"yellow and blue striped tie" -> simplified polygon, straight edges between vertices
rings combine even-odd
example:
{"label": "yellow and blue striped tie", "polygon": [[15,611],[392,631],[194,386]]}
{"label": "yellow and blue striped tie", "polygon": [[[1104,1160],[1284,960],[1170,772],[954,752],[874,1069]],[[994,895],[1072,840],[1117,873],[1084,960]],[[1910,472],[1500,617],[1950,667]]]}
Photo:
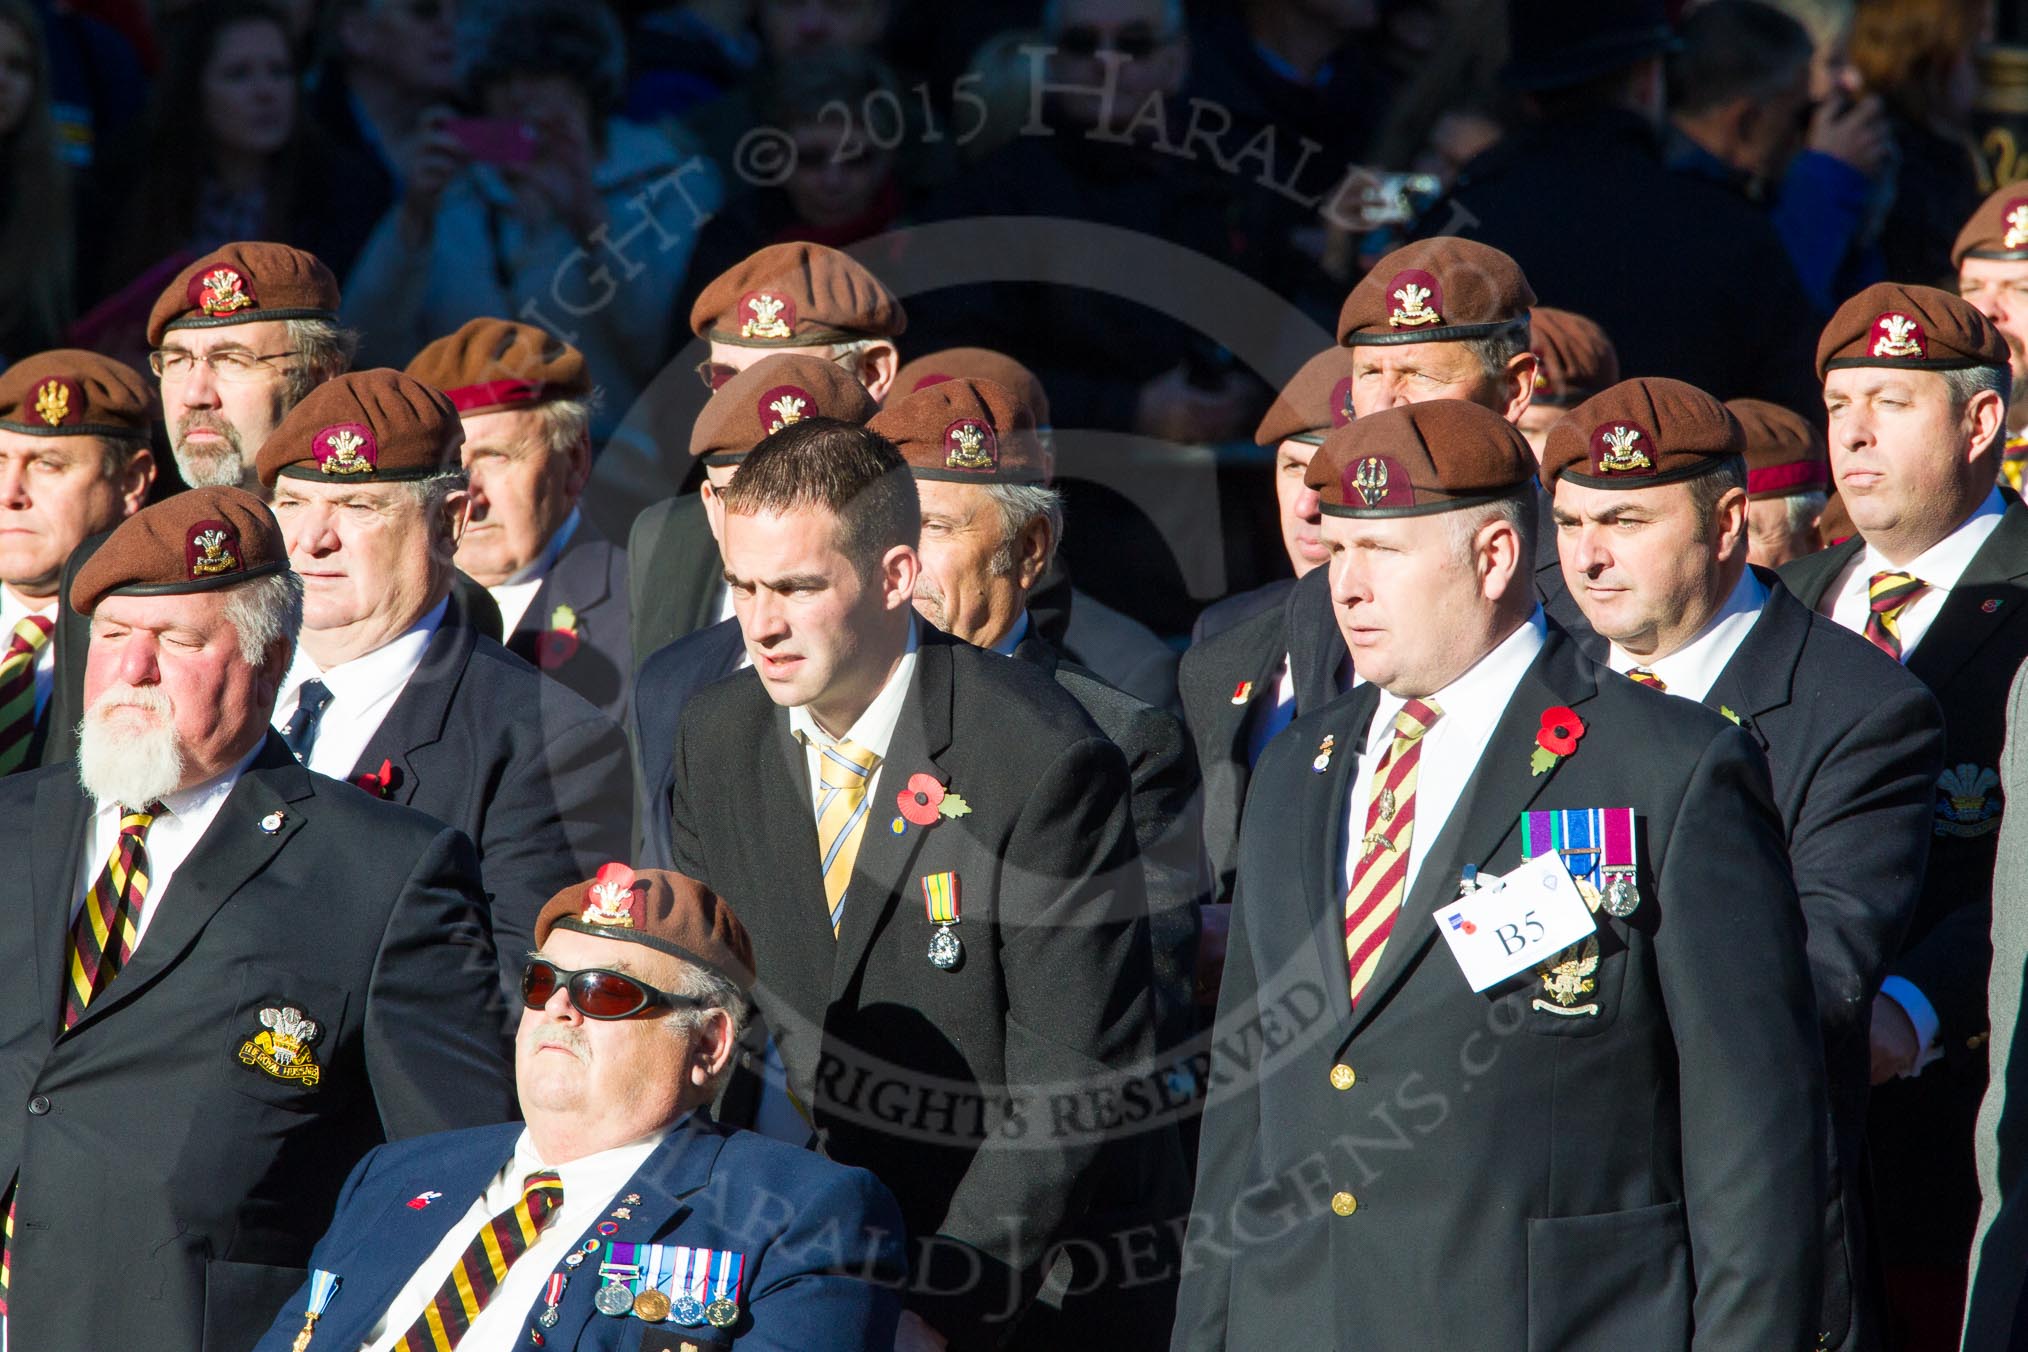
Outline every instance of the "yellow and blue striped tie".
{"label": "yellow and blue striped tie", "polygon": [[818,741],[821,795],[817,806],[820,855],[829,919],[835,937],[839,932],[845,895],[864,833],[867,816],[867,789],[881,758],[845,739],[837,742]]}

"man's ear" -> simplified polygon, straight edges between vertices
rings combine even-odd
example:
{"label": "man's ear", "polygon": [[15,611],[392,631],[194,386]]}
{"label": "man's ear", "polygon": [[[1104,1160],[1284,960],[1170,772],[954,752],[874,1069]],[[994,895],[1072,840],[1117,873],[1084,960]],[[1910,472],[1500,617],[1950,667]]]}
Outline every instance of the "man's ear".
{"label": "man's ear", "polygon": [[1026,523],[1013,543],[1016,560],[1016,579],[1024,594],[1036,586],[1047,567],[1054,545],[1049,521],[1046,516],[1037,515]]}
{"label": "man's ear", "polygon": [[1533,352],[1521,352],[1508,360],[1503,375],[1503,392],[1507,401],[1501,415],[1510,423],[1516,423],[1531,404],[1535,389],[1535,379],[1541,365],[1540,360]]}
{"label": "man's ear", "polygon": [[884,403],[892,389],[900,367],[898,350],[892,342],[878,341],[858,354],[857,375],[875,403]]}

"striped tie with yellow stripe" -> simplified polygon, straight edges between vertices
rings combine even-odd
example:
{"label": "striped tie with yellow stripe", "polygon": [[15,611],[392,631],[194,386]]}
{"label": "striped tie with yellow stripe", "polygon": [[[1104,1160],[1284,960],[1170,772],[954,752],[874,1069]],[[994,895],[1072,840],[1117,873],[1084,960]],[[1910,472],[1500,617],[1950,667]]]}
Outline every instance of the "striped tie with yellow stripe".
{"label": "striped tie with yellow stripe", "polygon": [[66,1030],[73,1026],[129,960],[138,941],[140,919],[150,883],[146,837],[153,820],[165,810],[160,803],[152,803],[140,810],[124,810],[117,838],[107,862],[90,889],[71,926],[63,1025]]}
{"label": "striped tie with yellow stripe", "polygon": [[1414,825],[1416,787],[1422,738],[1443,713],[1438,706],[1411,698],[1395,717],[1395,733],[1387,752],[1373,772],[1361,850],[1345,903],[1345,927],[1351,1003],[1355,1006],[1374,975],[1403,901]]}
{"label": "striped tie with yellow stripe", "polygon": [[872,775],[880,763],[880,757],[849,740],[818,743],[821,795],[818,801],[817,832],[829,920],[836,937],[841,923],[844,898],[864,833],[867,816],[867,792]]}
{"label": "striped tie with yellow stripe", "polygon": [[1863,634],[1885,653],[1899,661],[1904,657],[1899,621],[1904,610],[1928,585],[1908,572],[1883,571],[1873,575],[1869,582],[1868,597],[1869,609]]}
{"label": "striped tie with yellow stripe", "polygon": [[31,615],[17,622],[0,657],[0,776],[11,772],[23,765],[33,736],[36,718],[36,669],[40,655],[48,643],[54,624],[48,616]]}
{"label": "striped tie with yellow stripe", "polygon": [[520,1200],[489,1221],[471,1241],[428,1306],[394,1346],[393,1352],[452,1352],[513,1264],[533,1244],[562,1204],[563,1190],[559,1174],[546,1170],[527,1175]]}

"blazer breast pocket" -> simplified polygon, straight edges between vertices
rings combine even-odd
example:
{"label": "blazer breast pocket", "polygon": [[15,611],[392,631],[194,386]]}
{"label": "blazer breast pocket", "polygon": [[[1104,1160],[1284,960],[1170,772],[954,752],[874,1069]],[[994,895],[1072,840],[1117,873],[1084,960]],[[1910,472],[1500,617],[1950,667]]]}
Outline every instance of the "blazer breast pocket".
{"label": "blazer breast pocket", "polygon": [[305,1269],[213,1260],[204,1264],[205,1293],[202,1344],[203,1352],[238,1352],[253,1345],[308,1276]]}
{"label": "blazer breast pocket", "polygon": [[1681,1203],[1673,1202],[1620,1212],[1529,1220],[1527,1258],[1528,1352],[1668,1352],[1690,1346],[1692,1296],[1687,1232]]}
{"label": "blazer breast pocket", "polygon": [[345,1088],[330,1083],[334,1060],[349,1001],[348,991],[336,986],[307,979],[285,969],[250,963],[241,968],[238,997],[224,1036],[227,1080],[238,1093],[265,1103],[305,1111],[322,1107],[332,1097],[345,1095]]}
{"label": "blazer breast pocket", "polygon": [[1504,987],[1503,1002],[1511,1007],[1511,1023],[1532,1036],[1587,1038],[1602,1035],[1617,1023],[1629,954],[1623,940],[1608,927],[1583,942],[1561,952],[1549,962],[1527,972],[1518,987]]}

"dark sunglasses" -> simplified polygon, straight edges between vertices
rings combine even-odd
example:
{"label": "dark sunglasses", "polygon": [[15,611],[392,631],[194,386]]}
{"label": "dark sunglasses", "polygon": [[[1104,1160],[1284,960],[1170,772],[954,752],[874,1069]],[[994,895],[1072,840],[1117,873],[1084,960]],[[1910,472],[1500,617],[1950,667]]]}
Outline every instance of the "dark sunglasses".
{"label": "dark sunglasses", "polygon": [[1143,25],[1129,25],[1111,33],[1092,26],[1077,26],[1065,28],[1055,35],[1055,45],[1067,55],[1089,58],[1104,50],[1112,50],[1129,59],[1145,59],[1168,42],[1167,36]]}
{"label": "dark sunglasses", "polygon": [[596,969],[562,970],[547,960],[533,959],[525,966],[522,979],[522,996],[528,1009],[544,1008],[560,986],[566,989],[571,1004],[586,1018],[597,1020],[621,1020],[653,1011],[704,1008],[706,1003],[695,998],[662,991],[616,970]]}
{"label": "dark sunglasses", "polygon": [[728,364],[711,360],[707,360],[699,363],[696,369],[697,374],[707,389],[716,391],[738,374],[738,369]]}

